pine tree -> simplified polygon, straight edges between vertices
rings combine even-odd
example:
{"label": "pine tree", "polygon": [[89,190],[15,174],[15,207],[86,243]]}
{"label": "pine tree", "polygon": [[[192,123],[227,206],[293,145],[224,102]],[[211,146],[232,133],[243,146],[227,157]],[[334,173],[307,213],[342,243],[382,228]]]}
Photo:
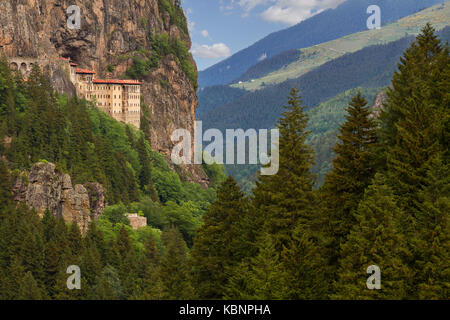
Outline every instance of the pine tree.
{"label": "pine tree", "polygon": [[250,259],[250,261],[244,260],[226,274],[229,279],[225,289],[225,298],[233,300],[273,300],[282,299],[286,284],[287,275],[284,271],[280,258],[279,252],[277,252],[270,236],[263,236],[258,254]]}
{"label": "pine tree", "polygon": [[285,276],[285,285],[280,292],[281,298],[292,300],[323,299],[327,299],[330,287],[330,280],[327,273],[326,260],[323,256],[324,252],[311,229],[302,225],[298,225],[293,234],[292,238],[287,246],[283,248],[281,255],[282,266]]}
{"label": "pine tree", "polygon": [[366,102],[359,91],[347,108],[346,122],[340,128],[338,137],[339,141],[335,149],[336,157],[333,161],[333,170],[327,174],[321,193],[323,205],[323,217],[320,222],[324,233],[329,238],[328,249],[329,265],[333,267],[337,266],[340,246],[345,242],[346,238],[355,222],[353,211],[357,209],[358,204],[375,173],[376,167],[376,159],[374,152],[376,145],[376,126]]}
{"label": "pine tree", "polygon": [[129,235],[127,231],[124,226],[120,230],[118,236],[115,247],[119,255],[119,263],[118,270],[125,296],[128,298],[131,298],[135,292],[136,288],[136,273],[137,263],[135,253],[130,240]]}
{"label": "pine tree", "polygon": [[98,250],[93,246],[85,248],[82,258],[82,261],[80,267],[82,271],[81,276],[82,276],[81,287],[81,293],[84,298],[92,298],[95,286],[97,284],[98,278],[102,272],[102,262]]}
{"label": "pine tree", "polygon": [[194,299],[194,291],[191,282],[191,275],[188,262],[187,247],[180,232],[176,228],[172,228],[163,233],[163,238],[166,248],[166,249],[161,261],[160,272],[159,272],[162,282],[163,298],[169,300],[179,300]]}
{"label": "pine tree", "polygon": [[149,157],[147,152],[146,147],[144,140],[145,139],[141,136],[138,142],[137,146],[137,150],[139,155],[139,159],[141,166],[141,171],[139,174],[139,180],[141,188],[145,190],[146,187],[148,187],[151,181],[151,169],[149,161]]}
{"label": "pine tree", "polygon": [[42,300],[44,297],[40,288],[37,282],[34,278],[32,273],[31,272],[27,272],[21,281],[19,288],[19,291],[17,299],[20,300]]}
{"label": "pine tree", "polygon": [[249,234],[251,227],[247,220],[248,214],[248,201],[233,178],[229,177],[222,185],[218,192],[216,201],[210,207],[203,217],[203,224],[197,232],[192,253],[196,279],[196,287],[199,297],[206,299],[219,299],[223,297],[224,289],[227,284],[227,277],[226,273],[229,269],[234,267],[245,257],[249,255],[252,250],[252,240]]}
{"label": "pine tree", "polygon": [[[349,234],[347,242],[342,245],[340,265],[338,280],[335,286],[336,293],[332,298],[339,299],[401,299],[407,297],[407,284],[411,275],[408,267],[404,262],[409,255],[404,238],[399,230],[402,212],[399,208],[392,191],[386,184],[386,179],[378,173],[374,179],[373,183],[367,190],[363,199],[355,213],[356,223]],[[381,269],[381,290],[368,290],[366,283],[369,276],[366,272],[368,267],[374,265]]]}
{"label": "pine tree", "polygon": [[156,246],[154,238],[150,235],[144,244],[144,248],[145,248],[143,257],[141,258],[139,272],[142,278],[141,282],[142,292],[139,297],[140,299],[149,300],[158,300],[162,299],[162,283],[159,274],[160,259],[160,255]]}
{"label": "pine tree", "polygon": [[6,277],[1,279],[4,281],[4,285],[3,289],[4,299],[10,299],[14,300],[19,298],[19,294],[20,286],[25,274],[25,270],[20,260],[17,256],[12,257],[10,265],[7,272],[2,276]]}
{"label": "pine tree", "polygon": [[313,161],[313,154],[311,148],[305,142],[308,134],[306,130],[307,118],[304,112],[305,107],[301,105],[298,90],[294,88],[291,92],[288,105],[277,125],[280,133],[279,150],[280,157],[278,174],[260,177],[254,192],[254,205],[256,209],[255,221],[264,225],[265,230],[273,237],[274,244],[277,251],[281,251],[282,247],[288,243],[297,224],[310,224],[312,219],[312,206],[315,202],[313,191],[314,178],[310,171]]}
{"label": "pine tree", "polygon": [[83,244],[81,232],[79,227],[77,223],[72,223],[70,227],[70,229],[67,236],[68,246],[69,251],[70,249],[70,255],[73,261],[78,261],[80,256],[83,249]]}
{"label": "pine tree", "polygon": [[401,196],[400,205],[405,209],[416,210],[418,206],[417,202],[418,194],[426,183],[426,172],[429,160],[441,152],[448,152],[444,147],[445,142],[443,140],[446,120],[449,114],[448,101],[448,93],[450,88],[449,69],[450,56],[447,48],[443,48],[435,33],[434,28],[428,23],[417,38],[406,51],[401,59],[398,70],[393,77],[392,88],[388,90],[388,99],[385,110],[381,113],[382,127],[381,135],[388,174],[389,182],[393,189],[395,194]]}
{"label": "pine tree", "polygon": [[417,216],[416,235],[415,239],[413,239],[415,256],[414,263],[415,275],[410,288],[413,298],[430,300],[431,299],[448,299],[450,296],[450,221],[449,217],[450,207],[450,169],[449,165],[443,163],[442,157],[437,157],[432,160],[427,176],[427,186],[419,195],[420,204]]}
{"label": "pine tree", "polygon": [[[5,56],[0,56],[0,126],[5,125],[6,129],[5,133],[11,136],[16,133],[17,129],[17,119],[15,101],[15,85],[13,77],[9,68],[9,65]],[[0,139],[3,140],[3,135]]]}
{"label": "pine tree", "polygon": [[95,286],[94,291],[93,298],[100,300],[120,300],[125,298],[122,286],[119,275],[117,271],[113,266],[107,265],[103,270],[97,281],[97,285]]}
{"label": "pine tree", "polygon": [[13,203],[12,198],[12,192],[10,179],[8,171],[4,161],[0,159],[0,221],[6,213],[6,208],[11,207]]}

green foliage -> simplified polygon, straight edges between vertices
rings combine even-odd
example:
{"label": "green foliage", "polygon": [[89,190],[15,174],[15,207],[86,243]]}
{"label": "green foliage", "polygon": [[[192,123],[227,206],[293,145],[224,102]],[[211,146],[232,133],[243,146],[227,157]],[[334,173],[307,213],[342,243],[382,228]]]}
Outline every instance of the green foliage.
{"label": "green foliage", "polygon": [[225,298],[235,300],[275,300],[282,299],[286,284],[286,275],[282,267],[279,252],[277,252],[274,245],[270,239],[270,237],[266,235],[263,239],[257,255],[249,260],[251,261],[244,260],[232,269],[227,275],[229,279],[225,291]]}
{"label": "green foliage", "polygon": [[371,111],[367,106],[367,102],[359,92],[351,101],[347,110],[346,122],[339,128],[338,142],[334,150],[337,156],[333,161],[333,168],[325,178],[325,183],[321,191],[324,215],[322,226],[328,230],[323,231],[331,238],[328,245],[330,249],[329,255],[330,265],[336,264],[340,246],[345,242],[346,238],[355,222],[353,214],[362,198],[365,190],[369,185],[376,171],[376,145],[377,141],[376,124],[372,116]]}
{"label": "green foliage", "polygon": [[[367,190],[363,200],[360,204],[355,215],[356,222],[346,242],[342,247],[339,276],[336,288],[337,293],[333,298],[348,299],[406,299],[407,285],[406,280],[410,273],[404,261],[408,254],[403,237],[399,229],[399,218],[402,214],[396,203],[396,201],[391,189],[387,185],[384,177],[377,175],[372,185]],[[365,287],[367,279],[366,268],[372,265],[379,266],[382,271],[382,290],[369,290]]]}
{"label": "green foliage", "polygon": [[224,289],[228,283],[227,272],[232,268],[236,267],[241,260],[246,257],[248,252],[251,251],[250,226],[248,219],[248,201],[240,190],[233,178],[229,177],[222,185],[218,192],[217,200],[213,203],[205,214],[203,218],[204,223],[197,232],[193,249],[193,263],[196,274],[196,289],[200,298],[209,299],[218,299],[223,297],[224,293]]}
{"label": "green foliage", "polygon": [[[449,201],[448,98],[449,52],[435,37],[432,27],[426,26],[402,59],[389,93],[389,100],[377,127],[360,93],[352,99],[345,122],[340,128],[333,167],[322,190],[314,190],[313,153],[308,144],[307,118],[297,90],[293,90],[278,125],[280,132],[280,167],[277,175],[259,177],[253,197],[247,200],[233,178],[225,179],[215,196],[215,188],[205,189],[185,181],[182,166],[172,171],[163,156],[152,151],[143,133],[119,124],[83,102],[56,96],[36,67],[26,85],[9,74],[0,62],[0,95],[11,98],[3,99],[2,134],[10,134],[11,144],[2,148],[8,162],[0,161],[0,299],[11,299],[249,299],[449,299]],[[83,236],[76,224],[66,225],[62,217],[56,217],[47,210],[42,218],[25,206],[14,204],[10,182],[11,170],[13,179],[21,179],[21,172],[38,159],[46,158],[73,175],[75,181],[81,182],[99,177],[110,194],[111,204]],[[82,268],[82,290],[67,291],[67,266],[76,264]],[[381,290],[367,290],[367,270],[371,264],[381,267]],[[133,231],[124,215],[127,211],[148,217],[148,226]],[[223,178],[219,166],[205,168],[217,185]],[[45,127],[39,117],[52,121]],[[9,129],[6,123],[16,121]]]}
{"label": "green foliage", "polygon": [[162,294],[164,299],[173,300],[181,300],[192,299],[194,296],[194,292],[191,281],[192,276],[189,269],[187,247],[179,231],[175,228],[172,228],[165,232],[164,233],[164,241],[166,249],[161,260],[161,267],[160,274],[162,281]]}
{"label": "green foliage", "polygon": [[136,79],[141,79],[148,75],[151,70],[157,67],[162,59],[169,55],[173,55],[174,56],[184,72],[190,80],[195,90],[198,88],[197,80],[198,74],[190,53],[185,42],[175,38],[170,38],[167,33],[157,34],[150,33],[148,37],[151,47],[151,53],[144,50],[137,51],[133,57],[133,63],[131,67],[127,69],[126,75],[131,78]]}
{"label": "green foliage", "polygon": [[313,161],[313,152],[305,142],[308,134],[306,130],[307,120],[297,89],[293,88],[290,93],[288,105],[284,107],[285,111],[277,126],[280,132],[279,151],[281,155],[279,161],[279,170],[277,174],[259,177],[254,193],[254,203],[260,216],[260,222],[264,224],[265,229],[271,237],[276,249],[280,251],[288,242],[297,223],[308,223],[312,215],[311,206],[314,202],[312,187],[314,183],[314,176],[309,172]]}

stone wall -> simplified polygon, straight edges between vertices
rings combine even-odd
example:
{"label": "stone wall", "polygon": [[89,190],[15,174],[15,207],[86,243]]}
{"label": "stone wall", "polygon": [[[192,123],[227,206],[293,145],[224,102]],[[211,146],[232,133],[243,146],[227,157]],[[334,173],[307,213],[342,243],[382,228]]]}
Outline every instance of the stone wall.
{"label": "stone wall", "polygon": [[130,226],[134,229],[136,230],[144,227],[147,226],[147,218],[145,217],[138,216],[138,214],[126,214],[130,222]]}

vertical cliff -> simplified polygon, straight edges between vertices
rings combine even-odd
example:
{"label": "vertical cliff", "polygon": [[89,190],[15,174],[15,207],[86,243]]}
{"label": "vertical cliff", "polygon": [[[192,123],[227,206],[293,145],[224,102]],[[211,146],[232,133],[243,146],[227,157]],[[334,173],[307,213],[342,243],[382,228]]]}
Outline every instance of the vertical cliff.
{"label": "vertical cliff", "polygon": [[[57,90],[72,94],[74,89],[59,65],[59,57],[70,57],[82,67],[92,69],[97,73],[97,77],[114,78],[137,77],[143,81],[143,103],[149,107],[147,121],[152,148],[168,156],[173,146],[170,137],[174,129],[183,128],[194,132],[195,110],[198,104],[196,93],[196,69],[194,60],[188,51],[191,44],[184,15],[178,0],[79,0],[75,2],[66,0],[1,0],[0,5],[0,51],[11,57],[34,58],[51,78]],[[74,3],[81,8],[81,29],[69,29],[67,21],[69,14],[65,11]],[[205,173],[198,167],[193,166],[188,168],[188,180],[196,182],[206,182]]]}
{"label": "vertical cliff", "polygon": [[12,187],[15,201],[20,202],[27,203],[29,207],[34,208],[42,217],[47,209],[57,216],[61,216],[67,221],[73,223],[77,223],[84,235],[87,231],[91,220],[97,219],[105,207],[105,196],[103,188],[99,183],[87,183],[83,185],[78,184],[73,185],[70,176],[57,170],[55,164],[39,162],[35,164],[29,172],[23,172],[12,179]]}

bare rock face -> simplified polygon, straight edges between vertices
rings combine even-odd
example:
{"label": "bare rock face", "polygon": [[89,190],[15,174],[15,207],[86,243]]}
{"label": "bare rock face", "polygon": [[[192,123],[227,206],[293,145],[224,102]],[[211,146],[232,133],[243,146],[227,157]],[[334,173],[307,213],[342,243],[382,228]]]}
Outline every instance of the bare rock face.
{"label": "bare rock face", "polygon": [[102,213],[105,206],[105,201],[103,188],[100,184],[94,183],[89,183],[84,186],[80,185],[72,186],[71,177],[67,174],[62,173],[57,171],[54,164],[41,162],[35,164],[28,175],[24,174],[14,179],[13,186],[14,197],[17,202],[26,202],[30,207],[35,209],[42,217],[48,208],[54,215],[63,217],[66,222],[77,223],[84,235],[87,231],[91,220],[97,218]]}
{"label": "bare rock face", "polygon": [[[184,32],[172,21],[168,12],[161,10],[158,0],[80,0],[76,1],[62,0],[1,0],[0,5],[0,54],[2,50],[9,57],[24,57],[35,58],[50,78],[58,91],[73,95],[75,91],[73,86],[62,70],[59,57],[69,57],[82,67],[92,69],[97,73],[96,77],[123,78],[126,71],[133,63],[133,57],[138,51],[150,54],[153,49],[148,34],[167,34],[170,39],[182,40],[190,49],[191,43],[189,35]],[[193,137],[195,118],[195,110],[198,106],[195,85],[184,72],[176,56],[168,55],[144,79],[142,89],[144,103],[151,109],[150,131],[152,148],[166,155],[170,154],[173,147],[170,137],[175,129],[185,129],[190,131]],[[75,3],[81,10],[81,29],[69,29],[67,22],[69,16],[66,12],[67,8]],[[202,169],[188,166],[186,170],[190,172],[194,182],[204,183],[208,179]],[[175,3],[179,0],[166,0]],[[190,57],[191,63],[195,65],[194,60]],[[112,73],[110,66],[114,67]]]}
{"label": "bare rock face", "polygon": [[93,219],[97,219],[103,212],[106,206],[105,197],[105,191],[102,185],[98,183],[85,183],[84,186],[88,192],[90,207]]}
{"label": "bare rock face", "polygon": [[375,99],[374,105],[372,107],[373,114],[375,118],[378,118],[380,114],[381,110],[382,111],[387,100],[387,95],[385,91],[380,91],[382,92],[378,93]]}

